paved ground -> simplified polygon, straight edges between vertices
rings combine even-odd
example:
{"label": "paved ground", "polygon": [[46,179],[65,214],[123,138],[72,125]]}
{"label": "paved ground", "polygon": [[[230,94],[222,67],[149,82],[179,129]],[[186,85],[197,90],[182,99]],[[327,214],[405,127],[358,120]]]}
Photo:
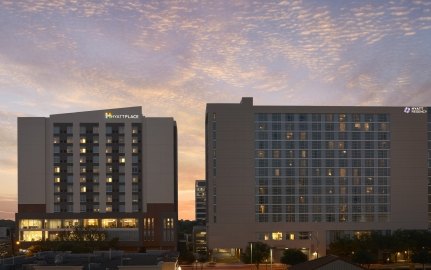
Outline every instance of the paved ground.
{"label": "paved ground", "polygon": [[[219,263],[214,266],[209,266],[208,264],[188,265],[181,265],[182,270],[230,270],[228,269],[237,270],[257,270],[256,266],[255,265],[245,264],[229,264]],[[286,266],[282,264],[273,264],[272,266],[272,270],[285,270]],[[271,265],[269,264],[262,264],[259,266],[259,270],[271,270]]]}

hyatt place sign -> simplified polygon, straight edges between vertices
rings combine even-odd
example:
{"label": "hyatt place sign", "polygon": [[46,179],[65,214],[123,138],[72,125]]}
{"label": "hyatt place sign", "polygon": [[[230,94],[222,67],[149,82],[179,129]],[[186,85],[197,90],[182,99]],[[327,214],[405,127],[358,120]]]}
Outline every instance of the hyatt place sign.
{"label": "hyatt place sign", "polygon": [[139,117],[139,115],[122,114],[112,114],[112,112],[105,112],[105,119],[138,119]]}

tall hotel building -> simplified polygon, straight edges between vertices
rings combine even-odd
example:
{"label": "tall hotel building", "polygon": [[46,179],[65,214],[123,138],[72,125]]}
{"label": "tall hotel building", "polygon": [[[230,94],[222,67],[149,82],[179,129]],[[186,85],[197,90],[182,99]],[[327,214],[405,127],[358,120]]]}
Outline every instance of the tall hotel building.
{"label": "tall hotel building", "polygon": [[155,118],[142,116],[141,106],[115,109],[52,115],[48,117],[18,117],[18,211],[16,218],[19,229],[19,239],[23,247],[30,246],[32,241],[54,239],[59,232],[69,230],[76,226],[97,227],[107,232],[109,237],[118,237],[123,248],[131,250],[156,249],[176,249],[177,193],[177,132],[176,123],[173,118]]}
{"label": "tall hotel building", "polygon": [[268,106],[253,106],[253,98],[243,98],[240,104],[208,104],[206,111],[206,171],[208,204],[207,221],[209,249],[223,248],[238,251],[253,242],[261,241],[278,250],[279,255],[284,248],[300,248],[309,254],[310,258],[325,255],[328,244],[338,237],[367,234],[373,231],[387,233],[399,229],[427,229],[429,224],[428,211],[429,207],[428,192],[431,175],[430,111],[423,107],[358,107]]}

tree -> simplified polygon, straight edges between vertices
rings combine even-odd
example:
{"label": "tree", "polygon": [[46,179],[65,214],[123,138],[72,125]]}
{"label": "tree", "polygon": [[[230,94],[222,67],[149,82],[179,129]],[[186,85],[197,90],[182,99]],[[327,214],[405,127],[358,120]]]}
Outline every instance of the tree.
{"label": "tree", "polygon": [[371,263],[375,262],[375,258],[372,253],[365,249],[360,249],[355,252],[354,253],[352,257],[352,261],[359,264],[363,265],[367,265],[369,269]]}
{"label": "tree", "polygon": [[425,264],[431,262],[431,257],[428,249],[427,249],[424,248],[414,252],[412,256],[412,262],[417,263],[421,263],[423,267],[424,270],[425,268]]}
{"label": "tree", "polygon": [[295,249],[285,249],[281,258],[281,262],[284,264],[289,265],[293,265],[307,261],[308,259],[307,255],[302,252],[301,250]]}
{"label": "tree", "polygon": [[248,245],[244,253],[241,254],[241,258],[244,263],[253,263],[256,265],[257,269],[259,269],[259,265],[266,259],[269,257],[270,252],[270,248],[267,244],[260,242],[253,242]]}

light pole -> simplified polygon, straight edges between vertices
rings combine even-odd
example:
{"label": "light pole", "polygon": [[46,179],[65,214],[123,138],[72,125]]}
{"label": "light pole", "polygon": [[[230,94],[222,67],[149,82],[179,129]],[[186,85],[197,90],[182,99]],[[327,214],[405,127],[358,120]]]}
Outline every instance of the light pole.
{"label": "light pole", "polygon": [[273,257],[272,246],[270,249],[270,269],[272,270]]}
{"label": "light pole", "polygon": [[251,241],[250,243],[250,259],[252,269],[253,267],[253,263],[252,258],[253,260],[253,254],[252,256],[253,252],[253,246]]}

